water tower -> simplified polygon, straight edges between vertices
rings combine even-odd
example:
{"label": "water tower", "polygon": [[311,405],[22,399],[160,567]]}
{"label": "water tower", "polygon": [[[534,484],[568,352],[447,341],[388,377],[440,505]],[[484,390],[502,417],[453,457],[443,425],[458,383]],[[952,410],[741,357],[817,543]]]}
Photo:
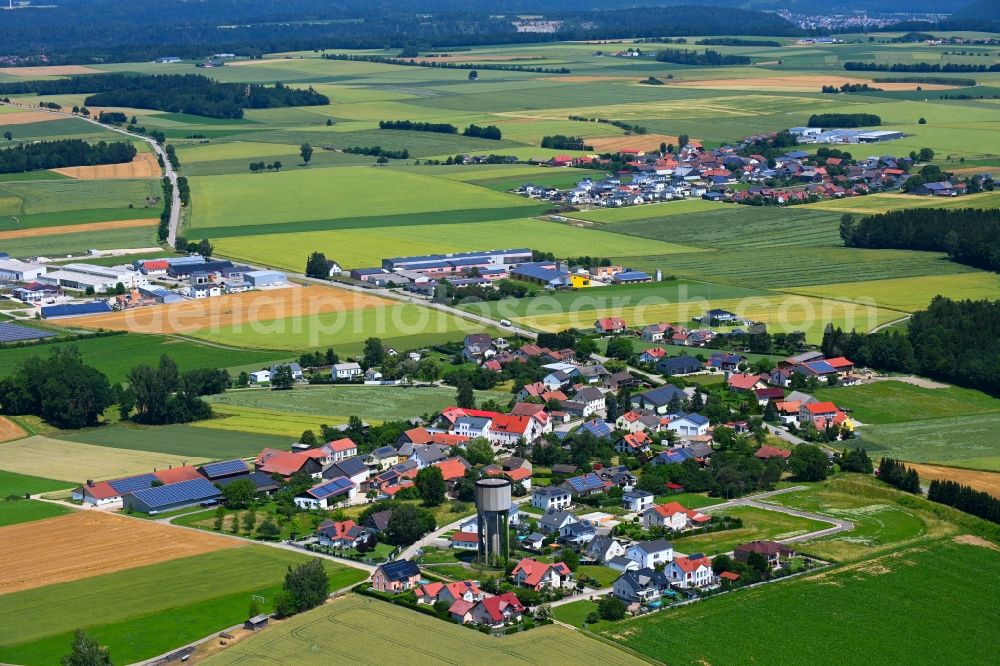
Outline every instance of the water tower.
{"label": "water tower", "polygon": [[508,479],[498,478],[484,478],[475,482],[475,499],[477,510],[478,534],[478,557],[481,562],[490,563],[499,561],[505,564],[508,558],[508,527],[509,511],[512,504],[511,483]]}

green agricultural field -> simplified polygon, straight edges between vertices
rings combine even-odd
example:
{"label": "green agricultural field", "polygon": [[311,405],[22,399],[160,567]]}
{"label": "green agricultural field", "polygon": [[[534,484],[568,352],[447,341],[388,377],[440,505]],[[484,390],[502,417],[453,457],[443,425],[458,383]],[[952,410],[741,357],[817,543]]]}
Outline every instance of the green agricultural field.
{"label": "green agricultural field", "polygon": [[[279,237],[267,239],[250,235],[234,238],[221,238],[215,243],[218,253],[248,261],[266,263],[291,270],[301,270],[309,253],[317,248],[332,248],[327,256],[333,256],[346,268],[366,267],[380,265],[382,258],[407,254],[468,251],[483,248],[485,239],[493,239],[485,245],[516,245],[515,239],[535,249],[574,256],[593,255],[597,250],[611,257],[642,257],[648,255],[670,255],[683,252],[697,252],[697,249],[664,241],[646,240],[533,219],[509,219],[500,221],[478,221],[465,224],[433,224],[386,228],[350,229],[283,234]],[[489,196],[505,196],[484,191]]]}
{"label": "green agricultural field", "polygon": [[[113,208],[111,209],[95,209],[49,213],[30,214],[19,216],[16,223],[10,218],[0,218],[0,231],[9,231],[18,229],[37,228],[114,221],[153,218],[159,218],[159,210],[155,208]],[[122,264],[122,259],[118,258],[117,262]]]}
{"label": "green agricultural field", "polygon": [[[734,664],[755,662],[763,653],[781,662],[839,666],[870,664],[873,654],[886,663],[921,663],[930,654],[943,663],[990,663],[998,645],[992,623],[969,620],[996,616],[997,604],[993,590],[981,582],[1000,573],[1000,555],[986,543],[972,545],[945,540],[884,554],[876,559],[799,578],[721,596],[695,604],[600,628],[598,633],[657,660],[670,654],[670,664]],[[726,640],[691,641],[690,634],[708,628]],[[851,640],[832,649],[829,631],[835,625],[839,634],[852,636]],[[871,631],[872,627],[883,626],[886,617],[892,617],[894,631]],[[956,599],[961,599],[962,612],[928,612],[951,607]]]}
{"label": "green agricultural field", "polygon": [[[306,387],[297,387],[291,391],[274,391],[254,389],[232,390],[218,396],[210,396],[206,399],[214,405],[243,407],[331,418],[357,416],[364,420],[378,422],[407,419],[415,415],[434,413],[454,404],[455,391],[448,387],[408,387],[349,385],[318,385]],[[502,402],[509,401],[511,394],[498,391],[477,391],[477,401],[493,399]],[[305,428],[300,427],[297,435]]]}
{"label": "green agricultural field", "polygon": [[[506,208],[533,205],[528,200],[492,192],[473,186],[403,171],[355,167],[333,169],[314,169],[258,175],[209,176],[192,179],[192,229],[226,226],[248,227],[286,222],[481,208]],[[265,177],[268,187],[260,187]],[[246,235],[254,233],[247,228]]]}
{"label": "green agricultural field", "polygon": [[612,665],[641,664],[641,660],[611,646],[559,626],[547,626],[501,638],[495,638],[400,607],[366,597],[349,596],[294,618],[283,624],[219,652],[205,661],[208,666],[222,666],[229,664],[294,663],[305,666],[326,664],[338,655],[361,655],[374,644],[379,646],[379,661],[403,660],[407,663],[421,666],[441,663],[442,655],[461,655],[461,663],[540,664],[564,663],[568,654],[586,654],[589,661]]}
{"label": "green agricultural field", "polygon": [[803,206],[805,210],[833,211],[866,215],[872,215],[907,208],[991,208],[1000,206],[1000,192],[982,192],[961,197],[951,198],[931,197],[889,193],[843,199],[833,199]]}
{"label": "green agricultural field", "polygon": [[0,500],[0,527],[54,517],[69,513],[73,510],[61,505],[32,500]]}
{"label": "green agricultural field", "polygon": [[142,364],[155,365],[163,354],[170,356],[178,365],[181,371],[197,368],[227,368],[253,363],[268,365],[273,361],[286,359],[288,354],[247,350],[237,350],[212,347],[176,337],[134,334],[125,334],[112,337],[97,337],[78,340],[15,348],[8,347],[0,350],[0,376],[5,376],[13,372],[18,363],[33,355],[46,356],[53,348],[77,347],[85,362],[106,374],[111,382],[125,381],[131,367]]}
{"label": "green agricultural field", "polygon": [[787,290],[812,296],[855,301],[869,300],[874,301],[885,307],[906,312],[912,312],[926,308],[935,295],[945,296],[955,300],[972,299],[984,299],[995,300],[1000,298],[1000,276],[990,272],[971,272],[966,274],[916,277],[843,283],[803,287],[791,287]]}
{"label": "green agricultural field", "polygon": [[784,539],[827,528],[831,524],[777,512],[751,507],[734,507],[725,509],[711,515],[724,515],[737,517],[743,520],[743,527],[735,529],[687,537],[675,538],[671,540],[676,551],[687,554],[700,552],[709,556],[730,551],[737,545],[759,539]]}
{"label": "green agricultural field", "polygon": [[[253,593],[266,598],[261,610],[270,611],[288,566],[307,560],[305,556],[265,546],[250,546],[210,553],[5,595],[0,606],[0,618],[9,629],[0,640],[0,661],[29,665],[58,663],[72,641],[72,628],[83,628],[109,649],[113,659],[126,664],[149,658],[243,621]],[[366,574],[325,560],[333,591],[360,581]],[[65,599],[74,599],[75,603],[67,604]],[[80,608],[91,609],[81,614]]]}
{"label": "green agricultural field", "polygon": [[0,470],[0,495],[4,498],[11,496],[22,496],[29,494],[45,493],[69,488],[71,484],[67,482],[21,474]]}
{"label": "green agricultural field", "polygon": [[[0,185],[0,202],[6,198],[16,198],[21,200],[20,213],[32,214],[101,209],[128,208],[130,204],[136,208],[145,208],[149,197],[160,197],[162,193],[160,186],[155,180],[140,179],[132,180],[84,180],[63,179],[20,182],[8,182]],[[158,217],[163,205],[158,203],[149,208],[149,217]]]}
{"label": "green agricultural field", "polygon": [[970,416],[1000,413],[1000,400],[978,391],[955,387],[929,389],[898,381],[881,381],[864,385],[848,387],[822,388],[815,392],[817,399],[834,401],[841,408],[851,410],[852,417],[865,424],[890,424],[932,419],[939,419],[957,416]]}
{"label": "green agricultural field", "polygon": [[718,210],[727,205],[698,198],[692,199],[664,202],[664,203],[617,208],[597,209],[571,214],[572,217],[600,223],[615,223],[639,220],[660,219],[673,216]]}
{"label": "green agricultural field", "polygon": [[[215,402],[213,406],[214,418],[194,423],[192,427],[222,431],[244,433],[251,432],[260,435],[270,435],[282,437],[286,442],[298,439],[304,430],[310,429],[319,434],[322,424],[334,426],[346,424],[349,418],[344,416],[306,415],[301,413],[237,406]],[[377,423],[372,419],[368,419],[367,423]]]}
{"label": "green agricultural field", "polygon": [[958,416],[892,424],[862,426],[859,430],[861,437],[859,444],[864,447],[873,458],[888,456],[912,462],[938,463],[951,466],[1000,472],[1000,443],[996,436],[996,430],[1000,425],[1000,414],[992,413],[972,416]]}
{"label": "green agricultural field", "polygon": [[74,442],[112,448],[216,460],[247,457],[257,454],[265,447],[286,448],[289,441],[286,437],[279,437],[252,431],[240,431],[234,432],[209,430],[188,425],[142,426],[130,424],[119,425],[60,433],[58,437]]}
{"label": "green agricultural field", "polygon": [[62,256],[75,255],[76,260],[81,261],[85,260],[85,253],[90,249],[107,250],[111,249],[152,247],[156,245],[156,225],[152,223],[147,226],[135,227],[103,231],[77,232],[11,239],[3,242],[4,250],[12,256],[20,257],[41,256]]}

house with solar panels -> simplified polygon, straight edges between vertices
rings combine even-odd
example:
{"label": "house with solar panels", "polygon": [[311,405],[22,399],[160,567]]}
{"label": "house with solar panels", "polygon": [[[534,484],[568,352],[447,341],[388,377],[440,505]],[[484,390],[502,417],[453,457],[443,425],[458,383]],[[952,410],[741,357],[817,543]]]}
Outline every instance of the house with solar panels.
{"label": "house with solar panels", "polygon": [[156,514],[200,505],[207,506],[218,502],[222,495],[221,491],[208,481],[200,477],[181,482],[135,490],[124,495],[123,502],[125,510],[148,514]]}
{"label": "house with solar panels", "polygon": [[303,509],[329,509],[353,501],[357,494],[358,486],[346,477],[338,477],[331,480],[323,482],[295,496],[293,500],[296,505]]}
{"label": "house with solar panels", "polygon": [[168,485],[193,479],[202,478],[197,469],[193,467],[181,466],[147,473],[103,481],[88,480],[85,484],[72,490],[71,495],[73,500],[94,506],[109,506],[123,501],[123,497],[133,491],[151,488],[155,485]]}
{"label": "house with solar panels", "polygon": [[565,488],[575,497],[584,497],[605,492],[608,489],[613,485],[610,481],[606,481],[592,472],[567,479],[562,485]]}
{"label": "house with solar panels", "polygon": [[269,495],[281,486],[269,475],[262,472],[253,471],[247,463],[239,458],[231,460],[205,464],[197,468],[198,472],[205,478],[221,489],[236,481],[243,480],[249,481],[254,487],[257,494]]}
{"label": "house with solar panels", "polygon": [[409,560],[398,560],[380,565],[372,575],[372,587],[377,591],[391,593],[399,593],[416,587],[420,583],[421,575],[420,571],[416,564]]}

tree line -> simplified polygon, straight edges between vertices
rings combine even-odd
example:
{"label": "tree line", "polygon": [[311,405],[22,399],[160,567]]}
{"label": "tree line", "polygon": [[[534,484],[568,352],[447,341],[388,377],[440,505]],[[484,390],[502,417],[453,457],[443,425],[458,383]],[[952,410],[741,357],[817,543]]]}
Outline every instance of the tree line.
{"label": "tree line", "polygon": [[872,63],[856,61],[850,61],[843,64],[843,68],[848,71],[880,71],[903,72],[952,72],[959,73],[982,72],[995,72],[1000,71],[1000,63],[988,65],[983,64],[935,63],[895,63],[891,64],[881,63]]}
{"label": "tree line", "polygon": [[1000,339],[1000,301],[978,300],[956,301],[937,295],[926,309],[912,314],[906,331],[886,330],[874,333],[845,332],[839,328],[828,327],[824,334],[821,349],[828,356],[845,356],[860,364],[880,370],[913,373],[1000,396],[1000,355],[996,341]]}
{"label": "tree line", "polygon": [[896,487],[904,491],[916,494],[921,494],[919,475],[916,470],[906,466],[898,460],[886,457],[883,457],[880,461],[878,469],[878,476],[880,480]]}
{"label": "tree line", "polygon": [[323,54],[323,58],[333,60],[357,61],[406,66],[468,70],[484,70],[555,74],[568,74],[572,71],[565,67],[551,68],[536,66],[529,66],[501,63],[462,63],[447,61],[438,61],[418,60],[411,58],[392,57],[371,55],[338,54]]}
{"label": "tree line", "polygon": [[114,73],[110,74],[76,76],[60,79],[0,83],[0,94],[31,94],[46,95],[92,93],[83,102],[91,106],[120,106],[151,109],[209,117],[228,119],[241,119],[245,108],[268,108],[292,106],[313,106],[329,104],[329,98],[310,87],[306,90],[288,87],[279,82],[272,86],[238,83],[219,83],[205,76],[192,74],[144,75]]}
{"label": "tree line", "polygon": [[881,117],[875,114],[859,113],[824,113],[822,114],[814,114],[809,117],[807,124],[809,127],[832,128],[851,128],[873,126],[877,126],[881,125]]}
{"label": "tree line", "polygon": [[714,38],[708,38],[695,41],[695,45],[719,46],[765,47],[778,48],[782,46],[780,42],[772,40],[764,40],[746,39],[718,37]]}
{"label": "tree line", "polygon": [[932,480],[929,485],[928,496],[929,500],[957,508],[962,511],[1000,525],[1000,499],[994,497],[988,493],[976,490],[970,486],[960,484],[954,481],[946,480]]}
{"label": "tree line", "polygon": [[593,151],[593,147],[586,145],[584,137],[575,136],[568,136],[559,134],[557,135],[547,135],[542,138],[540,147],[549,149],[564,150]]}
{"label": "tree line", "polygon": [[104,142],[90,143],[80,139],[61,139],[50,141],[41,141],[22,144],[0,150],[0,173],[20,173],[43,169],[125,163],[131,162],[137,153],[135,146],[129,142]]}
{"label": "tree line", "polygon": [[627,133],[640,134],[646,134],[648,131],[646,127],[638,125],[634,125],[623,121],[613,120],[599,117],[593,118],[575,115],[571,115],[567,118],[572,121],[587,122],[594,122],[611,125],[623,129]]}
{"label": "tree line", "polygon": [[410,154],[407,148],[399,150],[394,150],[384,149],[380,146],[362,147],[348,147],[342,149],[344,153],[362,155],[375,156],[386,160],[391,159],[409,159]]}
{"label": "tree line", "polygon": [[873,78],[873,82],[878,83],[919,83],[960,86],[972,87],[977,85],[977,81],[973,79],[943,77],[925,76],[910,76],[908,77],[877,77]]}
{"label": "tree line", "polygon": [[501,131],[496,125],[480,126],[471,123],[462,133],[464,136],[494,140],[498,141],[502,139],[502,135]]}
{"label": "tree line", "polygon": [[956,209],[914,208],[865,217],[858,221],[851,216],[843,216],[840,233],[846,247],[881,249],[902,249],[941,252],[946,252],[953,261],[987,270],[1000,271],[1000,209]]}
{"label": "tree line", "polygon": [[740,55],[727,55],[712,49],[707,49],[703,53],[696,50],[680,49],[665,49],[657,52],[656,61],[688,65],[709,66],[750,65],[752,61],[751,57]]}
{"label": "tree line", "polygon": [[420,122],[408,120],[402,120],[388,121],[384,120],[379,122],[379,129],[416,131],[449,134],[455,134],[459,131],[457,127],[448,123],[438,123]]}
{"label": "tree line", "polygon": [[864,92],[881,91],[884,89],[870,86],[866,83],[854,84],[845,83],[839,87],[832,85],[823,85],[821,88],[821,92],[830,94],[845,93],[853,93]]}

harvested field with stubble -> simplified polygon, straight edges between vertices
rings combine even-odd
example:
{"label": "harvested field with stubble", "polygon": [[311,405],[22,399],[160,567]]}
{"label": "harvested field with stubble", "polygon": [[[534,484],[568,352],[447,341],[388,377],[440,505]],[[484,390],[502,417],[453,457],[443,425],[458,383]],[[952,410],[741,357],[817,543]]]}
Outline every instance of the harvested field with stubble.
{"label": "harvested field with stubble", "polygon": [[136,155],[131,162],[115,164],[69,167],[50,169],[54,172],[75,179],[131,179],[158,178],[162,174],[156,157],[152,153],[144,152]]}
{"label": "harvested field with stubble", "polygon": [[49,66],[10,67],[0,68],[0,73],[7,75],[18,76],[26,78],[34,78],[46,76],[61,76],[91,74],[101,74],[106,72],[81,65],[51,65]]}
{"label": "harvested field with stubble", "polygon": [[15,440],[24,437],[26,434],[24,430],[17,424],[5,417],[0,417],[0,442],[5,442]]}
{"label": "harvested field with stubble", "polygon": [[0,240],[20,238],[30,238],[63,234],[93,231],[106,231],[110,230],[151,226],[156,226],[159,221],[156,217],[145,219],[123,220],[65,225],[19,229],[15,230],[0,231]]}
{"label": "harvested field with stubble", "polygon": [[643,134],[639,135],[620,136],[601,138],[587,139],[586,143],[594,148],[595,153],[612,152],[634,150],[649,152],[658,150],[661,143],[669,144],[677,144],[677,137],[663,134]]}
{"label": "harvested field with stubble", "polygon": [[264,291],[254,291],[171,305],[150,307],[92,316],[79,317],[53,322],[73,327],[98,328],[144,333],[179,334],[251,325],[256,322],[275,321],[291,317],[306,317],[330,313],[348,312],[389,305],[385,299],[345,290],[313,285],[305,287],[292,286],[287,288]]}
{"label": "harvested field with stubble", "polygon": [[0,595],[94,576],[229,548],[243,546],[240,541],[210,534],[190,531],[94,510],[77,512],[69,515],[0,528],[0,539],[5,545],[0,552]]}
{"label": "harvested field with stubble", "polygon": [[17,125],[27,124],[46,121],[59,120],[63,117],[49,112],[37,111],[14,111],[0,114],[0,126]]}
{"label": "harvested field with stubble", "polygon": [[1000,499],[1000,473],[923,464],[907,464],[907,465],[916,469],[922,481],[939,480],[947,480],[970,486],[977,490],[988,493]]}

